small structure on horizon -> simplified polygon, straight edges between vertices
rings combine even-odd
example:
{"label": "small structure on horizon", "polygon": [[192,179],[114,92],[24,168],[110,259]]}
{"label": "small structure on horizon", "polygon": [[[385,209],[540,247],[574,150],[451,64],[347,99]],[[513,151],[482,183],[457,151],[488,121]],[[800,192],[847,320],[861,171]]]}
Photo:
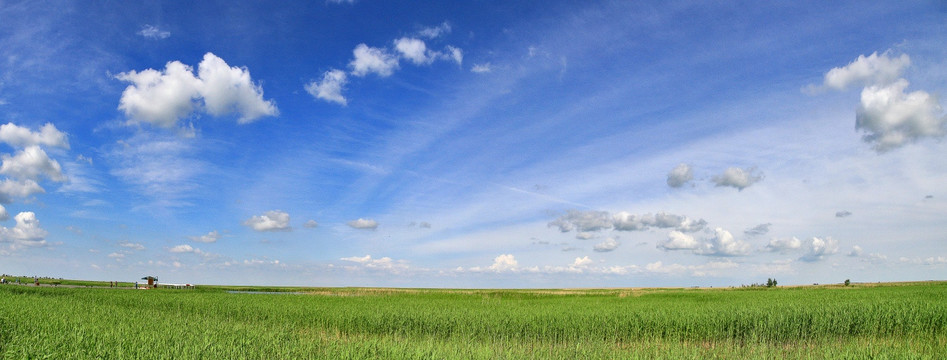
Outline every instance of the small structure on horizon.
{"label": "small structure on horizon", "polygon": [[157,288],[158,282],[158,278],[154,276],[146,276],[140,279],[143,280],[147,280],[147,288]]}

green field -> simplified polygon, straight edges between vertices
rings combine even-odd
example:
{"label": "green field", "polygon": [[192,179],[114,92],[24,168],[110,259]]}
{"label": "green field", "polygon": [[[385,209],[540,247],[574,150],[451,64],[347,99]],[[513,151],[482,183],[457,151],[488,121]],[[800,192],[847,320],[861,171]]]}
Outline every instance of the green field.
{"label": "green field", "polygon": [[[247,288],[203,287],[196,290],[146,290],[104,288],[0,285],[0,352],[3,358],[173,358],[178,359],[251,358],[255,359],[338,358],[540,358],[813,358],[945,358],[947,351],[947,282],[933,282],[842,286],[712,289],[497,290],[362,289],[358,288]],[[266,290],[286,293],[232,293],[227,290]]]}

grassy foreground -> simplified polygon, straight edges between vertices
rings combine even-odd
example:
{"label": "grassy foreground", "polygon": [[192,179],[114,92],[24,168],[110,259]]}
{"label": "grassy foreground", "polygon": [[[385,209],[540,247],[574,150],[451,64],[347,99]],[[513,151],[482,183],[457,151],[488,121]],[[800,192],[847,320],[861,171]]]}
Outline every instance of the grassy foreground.
{"label": "grassy foreground", "polygon": [[0,285],[0,358],[172,358],[181,359],[232,358],[275,359],[318,358],[540,358],[815,358],[942,358],[947,347],[947,281],[874,286],[722,289],[514,290],[328,289],[297,288],[288,294],[229,293],[223,288],[136,291],[124,289],[44,287]]}

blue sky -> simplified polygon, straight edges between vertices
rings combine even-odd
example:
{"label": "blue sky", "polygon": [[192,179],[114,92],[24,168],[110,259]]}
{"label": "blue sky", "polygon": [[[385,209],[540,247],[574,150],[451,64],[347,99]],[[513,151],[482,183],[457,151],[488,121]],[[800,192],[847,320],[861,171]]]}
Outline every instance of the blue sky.
{"label": "blue sky", "polygon": [[947,275],[947,121],[941,100],[947,88],[947,8],[936,2],[796,2],[789,4],[658,2],[357,1],[299,2],[112,3],[1,1],[0,10],[0,138],[0,273],[128,281],[152,274],[168,282],[329,286],[538,287],[741,285],[776,277],[781,284],[942,279]]}

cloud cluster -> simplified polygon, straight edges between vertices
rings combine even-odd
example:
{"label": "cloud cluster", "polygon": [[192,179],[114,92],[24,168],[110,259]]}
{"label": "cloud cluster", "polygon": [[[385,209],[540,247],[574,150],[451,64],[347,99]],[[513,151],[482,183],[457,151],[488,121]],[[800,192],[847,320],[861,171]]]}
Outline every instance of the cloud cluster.
{"label": "cloud cluster", "polygon": [[812,237],[811,239],[803,244],[806,251],[804,255],[799,259],[808,262],[813,262],[822,260],[827,256],[837,253],[839,248],[838,241],[829,237],[822,238]]}
{"label": "cloud cluster", "polygon": [[41,145],[68,149],[69,145],[66,134],[58,130],[54,125],[47,123],[37,131],[11,123],[0,125],[0,141],[18,149],[14,155],[4,154],[0,155],[0,175],[6,175],[4,179],[0,180],[0,203],[6,204],[12,202],[14,198],[23,198],[34,194],[46,192],[38,183],[44,178],[56,182],[64,182],[68,180],[58,161],[49,157],[47,153],[42,149]]}
{"label": "cloud cluster", "polygon": [[252,217],[243,222],[243,225],[247,226],[257,231],[288,231],[292,229],[289,224],[290,220],[290,216],[288,213],[278,210],[272,210],[260,215]]}
{"label": "cloud cluster", "polygon": [[171,128],[177,125],[180,120],[189,116],[197,110],[202,110],[213,116],[222,116],[232,114],[239,114],[238,123],[249,123],[265,116],[275,116],[279,113],[273,100],[264,100],[262,87],[252,82],[248,69],[230,66],[222,59],[211,53],[206,53],[199,65],[196,76],[192,68],[178,61],[167,62],[164,70],[147,69],[139,72],[134,70],[116,75],[116,79],[131,83],[123,92],[120,100],[119,109],[125,113],[131,123],[145,123],[164,128]]}
{"label": "cloud cluster", "polygon": [[339,69],[331,69],[323,73],[322,79],[312,81],[305,85],[306,92],[318,99],[343,105],[347,105],[347,99],[342,93],[348,81],[348,76],[363,77],[373,74],[383,78],[390,76],[400,68],[401,59],[417,66],[425,66],[430,65],[436,61],[448,61],[461,65],[463,61],[463,49],[447,44],[442,50],[432,50],[422,38],[434,39],[451,32],[450,23],[446,22],[438,26],[423,29],[415,36],[405,36],[392,41],[392,48],[382,47],[373,47],[363,43],[356,46],[353,50],[353,59],[347,64],[350,69],[348,73]]}
{"label": "cloud cluster", "polygon": [[613,215],[606,211],[588,211],[570,210],[547,225],[550,227],[556,227],[562,232],[569,232],[574,230],[578,232],[577,238],[588,239],[594,237],[589,233],[612,229],[618,231],[642,231],[653,227],[665,229],[672,228],[685,232],[695,232],[704,228],[708,223],[703,219],[695,220],[685,216],[660,212],[656,214],[649,214],[637,215],[624,212],[620,212]]}
{"label": "cloud cluster", "polygon": [[676,250],[689,250],[696,254],[700,255],[720,257],[741,256],[750,254],[750,244],[736,239],[733,236],[730,232],[721,228],[716,228],[713,232],[713,236],[705,238],[699,239],[694,236],[683,233],[679,231],[671,231],[666,239],[658,243],[656,247],[665,251]]}
{"label": "cloud cluster", "polygon": [[852,85],[863,86],[860,97],[860,103],[856,111],[856,129],[862,132],[862,140],[870,144],[875,151],[882,153],[925,138],[943,137],[947,130],[947,117],[937,99],[925,91],[906,92],[909,82],[901,77],[905,69],[911,65],[909,56],[905,54],[895,57],[888,51],[879,55],[876,51],[867,57],[862,55],[846,66],[832,69],[825,74],[823,85],[827,89],[843,90]]}

